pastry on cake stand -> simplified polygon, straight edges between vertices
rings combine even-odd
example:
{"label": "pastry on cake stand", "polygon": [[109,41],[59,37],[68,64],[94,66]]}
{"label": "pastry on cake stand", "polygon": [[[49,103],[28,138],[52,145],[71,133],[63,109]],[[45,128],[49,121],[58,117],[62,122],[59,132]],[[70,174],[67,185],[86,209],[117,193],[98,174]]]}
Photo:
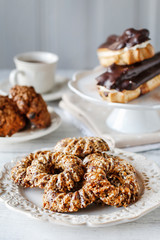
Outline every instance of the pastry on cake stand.
{"label": "pastry on cake stand", "polygon": [[[106,69],[100,66],[90,71],[83,71],[75,73],[72,80],[69,82],[69,86],[72,91],[83,98],[95,104],[99,104],[104,106],[104,112],[106,108],[113,108],[110,114],[106,120],[106,124],[112,129],[119,132],[126,133],[144,133],[155,132],[160,130],[160,115],[158,110],[160,110],[160,91],[159,87],[152,91],[130,102],[126,103],[119,103],[109,102],[102,99],[97,90],[96,82],[95,78],[99,76],[100,74],[104,73]],[[93,112],[94,110],[94,104],[93,106]]]}
{"label": "pastry on cake stand", "polygon": [[72,81],[68,85],[74,92],[82,97],[98,104],[104,105],[104,112],[106,107],[112,108],[112,112],[108,117],[106,121],[107,125],[112,129],[124,133],[146,133],[158,131],[160,128],[160,118],[158,110],[160,107],[160,95],[159,91],[160,81],[160,52],[154,54],[154,49],[150,42],[149,32],[146,28],[138,30],[131,28],[124,30],[123,35],[112,35],[108,37],[105,43],[101,44],[97,51],[97,53],[101,66],[91,71],[80,72],[75,74]]}

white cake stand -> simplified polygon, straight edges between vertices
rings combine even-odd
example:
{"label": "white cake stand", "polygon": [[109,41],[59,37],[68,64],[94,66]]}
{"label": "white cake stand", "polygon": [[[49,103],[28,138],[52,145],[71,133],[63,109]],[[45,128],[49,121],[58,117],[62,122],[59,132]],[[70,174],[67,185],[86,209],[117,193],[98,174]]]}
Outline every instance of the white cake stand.
{"label": "white cake stand", "polygon": [[[154,132],[160,130],[160,114],[158,110],[160,110],[160,88],[158,88],[145,95],[138,98],[130,102],[125,104],[121,103],[111,103],[103,100],[100,96],[96,88],[96,82],[95,78],[105,71],[105,69],[101,67],[97,67],[97,68],[91,71],[83,71],[75,73],[72,80],[69,83],[69,87],[73,92],[77,94],[83,98],[96,104],[100,104],[104,106],[104,112],[106,108],[113,108],[110,114],[106,120],[106,124],[112,129],[124,133],[145,133]],[[94,106],[93,109],[94,112]]]}

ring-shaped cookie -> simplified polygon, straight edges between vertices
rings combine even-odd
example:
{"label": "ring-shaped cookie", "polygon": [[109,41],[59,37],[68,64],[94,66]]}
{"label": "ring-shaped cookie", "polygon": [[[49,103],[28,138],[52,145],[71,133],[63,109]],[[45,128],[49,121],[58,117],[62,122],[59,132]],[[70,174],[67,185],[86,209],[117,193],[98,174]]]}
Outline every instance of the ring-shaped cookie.
{"label": "ring-shaped cookie", "polygon": [[[111,161],[107,161],[103,162],[99,158],[99,166],[95,167],[96,166],[92,166],[92,162],[86,162],[86,166],[87,166],[85,175],[84,176],[84,180],[79,187],[81,189],[77,190],[74,190],[74,188],[72,192],[65,192],[63,193],[56,191],[52,187],[52,186],[47,185],[43,196],[43,207],[52,211],[61,212],[75,212],[79,210],[80,209],[85,208],[89,205],[97,200],[97,196],[99,195],[94,193],[94,187],[105,178],[103,175],[104,175],[104,170],[102,169],[108,170],[112,167],[113,163]],[[111,186],[110,182],[108,181],[108,191]],[[107,181],[107,180],[105,180],[105,185]],[[105,191],[106,189],[106,184],[105,186]]]}
{"label": "ring-shaped cookie", "polygon": [[48,209],[55,212],[75,212],[79,210],[80,209],[85,208],[96,200],[95,194],[93,192],[91,188],[88,188],[88,184],[84,184],[81,189],[71,192],[60,192],[56,191],[51,188],[46,188],[44,192],[43,199],[43,207],[46,209]]}
{"label": "ring-shaped cookie", "polygon": [[47,151],[38,151],[35,153],[30,153],[28,156],[24,157],[19,161],[17,163],[12,169],[11,172],[11,179],[17,184],[23,187],[29,187],[30,185],[29,183],[25,182],[24,183],[25,176],[26,178],[26,173],[27,169],[31,164],[33,160],[38,158],[39,157],[46,155],[49,152]]}
{"label": "ring-shaped cookie", "polygon": [[83,158],[89,154],[95,153],[98,152],[108,151],[109,150],[109,146],[102,138],[96,137],[81,137],[77,138],[73,137],[74,138],[67,138],[63,139],[57,143],[55,147],[54,146],[54,151],[55,151],[72,154],[77,156],[81,158]]}
{"label": "ring-shaped cookie", "polygon": [[[107,205],[115,206],[119,207],[122,206],[126,207],[131,203],[136,201],[138,196],[139,189],[139,185],[137,181],[134,168],[128,163],[125,160],[115,156],[109,155],[106,153],[99,153],[95,154],[91,154],[84,159],[84,163],[87,167],[87,171],[86,178],[91,184],[90,186],[96,196]],[[93,179],[92,172],[94,171],[98,174],[97,178]]]}
{"label": "ring-shaped cookie", "polygon": [[34,187],[45,188],[46,185],[50,186],[54,189],[60,191],[70,191],[75,185],[75,183],[80,181],[84,174],[84,167],[81,159],[75,156],[59,152],[43,151],[39,151],[26,157],[13,168],[11,176],[13,180],[17,183],[22,186],[29,187]]}

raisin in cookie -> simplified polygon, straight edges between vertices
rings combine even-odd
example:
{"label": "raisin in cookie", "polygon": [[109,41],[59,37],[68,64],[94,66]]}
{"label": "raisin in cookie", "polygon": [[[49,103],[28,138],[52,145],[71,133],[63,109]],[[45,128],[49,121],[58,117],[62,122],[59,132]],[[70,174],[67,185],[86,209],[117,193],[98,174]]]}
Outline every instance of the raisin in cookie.
{"label": "raisin in cookie", "polygon": [[8,98],[8,96],[0,96],[0,135],[1,137],[10,136],[17,132],[25,127],[26,123],[26,120],[24,116],[22,115],[21,114],[15,103],[14,103],[12,99]]}
{"label": "raisin in cookie", "polygon": [[11,88],[10,93],[13,99],[17,105],[22,114],[25,114],[28,119],[30,120],[31,124],[37,128],[43,128],[48,127],[51,123],[51,118],[50,114],[47,109],[47,106],[40,94],[36,93],[36,92],[33,87],[24,86],[20,86],[16,85],[15,87]]}

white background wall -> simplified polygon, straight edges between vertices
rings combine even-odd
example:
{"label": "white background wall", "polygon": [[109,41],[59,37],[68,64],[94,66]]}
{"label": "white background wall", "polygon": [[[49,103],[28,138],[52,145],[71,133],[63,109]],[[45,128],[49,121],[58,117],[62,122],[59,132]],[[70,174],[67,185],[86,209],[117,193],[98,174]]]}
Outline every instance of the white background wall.
{"label": "white background wall", "polygon": [[58,54],[60,58],[59,64],[59,68],[68,69],[81,69],[95,67],[98,63],[96,53],[96,49],[106,38],[110,34],[115,33],[120,34],[127,28],[131,27],[140,28],[144,27],[150,29],[152,40],[156,50],[160,50],[160,25],[159,18],[160,0],[0,0],[0,68],[12,68],[14,65],[12,60],[14,55],[21,52],[33,50],[51,51]]}

